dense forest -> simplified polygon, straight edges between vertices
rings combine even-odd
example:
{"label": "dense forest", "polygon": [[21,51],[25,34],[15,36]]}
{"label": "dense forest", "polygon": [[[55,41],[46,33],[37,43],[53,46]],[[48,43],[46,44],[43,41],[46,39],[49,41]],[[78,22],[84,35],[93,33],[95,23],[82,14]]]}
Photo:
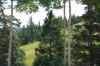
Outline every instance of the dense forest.
{"label": "dense forest", "polygon": [[[0,0],[0,66],[100,66],[100,0],[73,0],[75,2],[82,5],[85,5],[84,9],[85,11],[85,13],[81,16],[72,15],[71,13],[73,8],[71,8],[71,2],[72,0],[10,0]],[[24,12],[24,13],[32,15],[32,13],[37,13],[40,6],[45,8],[45,11],[47,11],[47,14],[44,20],[43,21],[43,26],[39,21],[38,24],[34,24],[34,21],[32,16],[29,16],[29,19],[26,25],[21,26],[21,22],[22,23],[19,19],[14,16],[14,10],[20,13]],[[55,10],[59,9],[63,9],[63,17],[61,16],[55,16],[53,11],[55,8]],[[66,3],[68,4],[69,8],[68,7],[69,12],[69,16],[67,19],[66,14]],[[10,9],[10,15],[9,15],[5,13],[5,9]],[[4,5],[7,5],[10,1],[10,5],[6,6]],[[14,4],[15,2],[16,4],[16,5]]]}

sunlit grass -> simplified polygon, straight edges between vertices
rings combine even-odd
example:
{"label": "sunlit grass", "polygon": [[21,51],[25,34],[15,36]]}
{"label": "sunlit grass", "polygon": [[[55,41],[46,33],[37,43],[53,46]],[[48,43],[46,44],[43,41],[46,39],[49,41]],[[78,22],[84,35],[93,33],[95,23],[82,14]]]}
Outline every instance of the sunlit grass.
{"label": "sunlit grass", "polygon": [[24,49],[25,55],[25,62],[27,66],[32,66],[32,64],[35,58],[35,48],[37,48],[39,43],[40,42],[33,42],[35,43],[28,44],[20,47],[23,51]]}

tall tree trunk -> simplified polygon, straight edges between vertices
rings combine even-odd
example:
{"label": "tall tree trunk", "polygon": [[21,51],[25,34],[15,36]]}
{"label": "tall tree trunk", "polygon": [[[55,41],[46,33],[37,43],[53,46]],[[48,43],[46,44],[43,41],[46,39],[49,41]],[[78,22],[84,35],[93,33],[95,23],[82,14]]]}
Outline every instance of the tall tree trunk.
{"label": "tall tree trunk", "polygon": [[52,49],[51,51],[52,47],[52,43],[53,39],[52,35],[52,31],[51,29],[50,36],[51,36],[50,39],[50,52],[49,56],[50,60],[50,66],[52,66]]}
{"label": "tall tree trunk", "polygon": [[68,28],[68,66],[71,66],[71,0],[68,0],[69,4],[69,15]]}
{"label": "tall tree trunk", "polygon": [[65,2],[66,4],[66,0],[64,0],[64,11],[63,9],[64,13],[64,66],[66,65],[67,60],[66,55],[67,57],[66,45],[66,15],[65,17],[66,12],[65,14],[66,7]]}
{"label": "tall tree trunk", "polygon": [[89,18],[88,25],[88,40],[89,48],[90,56],[89,63],[90,61],[89,66],[94,66],[94,63],[95,59],[93,58],[94,54],[93,49],[94,51],[93,46],[93,35],[92,34],[94,30],[93,25],[94,22],[93,17],[95,16],[92,16],[93,12],[92,14],[93,10],[92,11],[93,7],[91,4],[88,4],[88,18],[89,16],[88,20]]}
{"label": "tall tree trunk", "polygon": [[11,15],[10,28],[10,32],[9,43],[8,56],[8,66],[11,66],[11,55],[12,51],[11,53],[12,45],[12,28],[13,16],[13,0],[11,0]]}
{"label": "tall tree trunk", "polygon": [[51,64],[52,61],[51,52],[52,54],[51,49],[51,44],[52,42],[50,40],[50,52],[49,56],[50,60],[50,66],[52,66],[52,62]]}
{"label": "tall tree trunk", "polygon": [[94,52],[93,51],[93,45],[92,40],[93,42],[92,38],[92,34],[93,33],[89,32],[88,41],[90,47],[89,48],[90,56],[91,56],[89,60],[90,63],[89,66],[94,66],[94,61],[95,59],[93,57]]}
{"label": "tall tree trunk", "polygon": [[94,66],[94,61],[91,57],[90,62],[90,66]]}

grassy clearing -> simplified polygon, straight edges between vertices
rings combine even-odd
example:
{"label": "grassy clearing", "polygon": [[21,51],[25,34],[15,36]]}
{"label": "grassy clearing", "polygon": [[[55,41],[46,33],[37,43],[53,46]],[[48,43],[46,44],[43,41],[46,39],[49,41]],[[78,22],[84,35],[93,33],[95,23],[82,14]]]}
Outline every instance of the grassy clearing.
{"label": "grassy clearing", "polygon": [[39,43],[40,42],[33,42],[35,43],[28,44],[20,47],[23,51],[24,49],[25,55],[26,53],[25,58],[26,56],[25,62],[27,66],[32,66],[33,60],[34,62],[35,54],[35,48],[37,48]]}

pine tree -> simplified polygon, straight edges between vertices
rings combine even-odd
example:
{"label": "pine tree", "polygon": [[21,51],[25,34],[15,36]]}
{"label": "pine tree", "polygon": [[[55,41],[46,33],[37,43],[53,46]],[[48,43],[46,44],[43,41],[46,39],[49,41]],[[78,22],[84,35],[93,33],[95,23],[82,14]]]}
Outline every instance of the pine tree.
{"label": "pine tree", "polygon": [[[1,28],[0,28],[0,66],[7,66],[8,65],[8,48],[9,48],[9,34],[10,34],[10,31],[9,30],[10,30],[10,27],[9,24],[10,24],[10,18],[11,16],[8,16],[8,15],[4,14],[4,9],[3,9],[3,6],[2,6],[0,4],[1,8],[0,8],[0,24],[2,25],[0,26]],[[22,61],[20,64],[22,64],[22,65],[19,65],[19,66],[22,66],[22,65],[24,66],[23,60],[24,60],[24,54],[23,51],[19,49],[19,45],[21,45],[18,43],[18,38],[16,38],[17,35],[13,34],[13,41],[12,41],[13,45],[12,45],[13,46],[11,50],[12,51],[12,54],[11,55],[12,55],[11,61],[12,61],[11,64],[12,66],[18,66],[18,63],[16,63],[17,61]],[[12,23],[13,25],[18,25],[19,24],[19,22],[17,22],[18,20],[14,16],[11,17],[13,18],[13,21],[16,21],[17,23]],[[5,3],[2,1],[2,4]],[[17,54],[15,54],[16,52]],[[19,57],[18,55],[20,55]],[[18,58],[20,58],[19,60]],[[14,59],[14,60],[13,59]],[[13,60],[13,61],[12,60]]]}
{"label": "pine tree", "polygon": [[100,56],[99,49],[100,51],[99,47],[100,47],[98,39],[100,38],[99,35],[100,37],[99,32],[100,30],[96,28],[100,28],[99,26],[100,24],[98,20],[99,16],[98,18],[99,13],[97,13],[97,6],[95,5],[96,3],[95,1],[89,0],[81,0],[83,4],[87,5],[87,7],[85,7],[86,11],[86,15],[85,13],[82,17],[83,21],[75,25],[76,29],[75,28],[74,43],[75,45],[73,51],[74,59],[76,62],[77,63],[80,65],[84,65],[85,63],[85,65],[94,66],[95,64],[98,65],[100,64],[99,62],[100,62],[99,58],[100,60],[99,54]]}
{"label": "pine tree", "polygon": [[61,32],[60,32],[62,28],[62,22],[61,24],[62,20],[63,19],[54,17],[53,13],[52,12],[51,10],[48,14],[48,17],[45,19],[42,32],[41,38],[41,42],[39,46],[40,47],[36,49],[36,55],[37,57],[35,61],[33,66],[41,66],[39,65],[46,66],[55,66],[62,65],[63,61],[62,62],[63,58],[63,40],[61,36]]}

